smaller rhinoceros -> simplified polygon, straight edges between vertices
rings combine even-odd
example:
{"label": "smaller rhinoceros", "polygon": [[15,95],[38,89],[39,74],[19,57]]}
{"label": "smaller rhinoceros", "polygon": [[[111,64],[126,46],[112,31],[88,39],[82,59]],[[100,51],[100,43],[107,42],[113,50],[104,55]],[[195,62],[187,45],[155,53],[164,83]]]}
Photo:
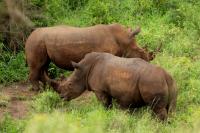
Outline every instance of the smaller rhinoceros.
{"label": "smaller rhinoceros", "polygon": [[50,82],[53,86],[57,92],[59,92],[63,99],[68,100],[68,101],[77,97],[83,93],[87,89],[93,91],[98,99],[107,107],[110,107],[112,104],[112,99],[116,99],[116,100],[122,108],[133,108],[140,107],[146,105],[150,105],[154,113],[162,120],[166,120],[168,115],[169,111],[175,109],[177,96],[177,91],[176,87],[175,82],[169,74],[163,69],[159,67],[149,63],[139,58],[123,58],[112,55],[108,53],[103,53],[93,52],[88,54],[78,63],[72,62],[72,64],[75,69],[73,73],[69,76],[67,80],[59,82]]}

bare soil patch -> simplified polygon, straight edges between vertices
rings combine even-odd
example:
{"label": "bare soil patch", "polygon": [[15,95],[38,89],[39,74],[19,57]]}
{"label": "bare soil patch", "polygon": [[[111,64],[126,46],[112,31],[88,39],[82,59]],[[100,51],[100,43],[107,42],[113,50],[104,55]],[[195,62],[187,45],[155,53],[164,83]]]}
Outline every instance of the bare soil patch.
{"label": "bare soil patch", "polygon": [[29,110],[30,107],[28,103],[36,93],[37,92],[30,91],[29,89],[29,85],[26,83],[17,83],[7,86],[5,86],[0,88],[0,119],[7,113],[8,113],[14,118],[20,118],[18,119],[24,118],[27,114]]}
{"label": "bare soil patch", "polygon": [[[0,86],[0,120],[2,119],[5,114],[10,114],[13,118],[17,119],[21,119],[26,117],[28,114],[30,110],[30,102],[37,93],[38,92],[31,91],[29,88],[30,85],[27,83],[14,83],[14,84],[7,86]],[[77,105],[85,104],[89,104],[91,100],[92,95],[93,96],[91,92],[87,91],[86,91],[79,97],[75,99],[74,100]]]}

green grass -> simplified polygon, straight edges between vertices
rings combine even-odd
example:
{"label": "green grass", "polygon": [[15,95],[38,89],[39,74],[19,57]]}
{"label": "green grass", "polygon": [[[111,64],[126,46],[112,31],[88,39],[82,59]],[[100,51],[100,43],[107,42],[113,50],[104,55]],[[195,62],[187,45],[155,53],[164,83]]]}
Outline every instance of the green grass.
{"label": "green grass", "polygon": [[[177,112],[170,116],[168,122],[163,123],[156,119],[152,114],[151,110],[145,107],[138,109],[131,113],[126,110],[122,110],[118,109],[115,105],[113,109],[107,110],[98,102],[93,94],[90,99],[87,100],[87,102],[81,102],[78,100],[74,100],[58,109],[58,108],[52,112],[48,113],[44,113],[45,109],[43,113],[35,114],[29,120],[26,127],[25,132],[30,133],[35,133],[39,132],[41,133],[45,133],[64,132],[62,133],[72,132],[76,133],[83,132],[87,133],[92,132],[97,132],[101,133],[108,132],[133,132],[137,133],[144,132],[144,133],[148,132],[152,133],[157,132],[180,132],[184,129],[189,132],[194,131],[198,128],[199,121],[196,119],[200,117],[200,110],[199,106],[193,105],[188,105],[184,110],[177,107]],[[45,95],[50,92],[45,92],[44,96]],[[48,106],[47,104],[42,106]]]}
{"label": "green grass", "polygon": [[58,107],[61,102],[61,100],[58,94],[58,93],[50,91],[51,90],[48,90],[44,93],[38,94],[35,98],[35,99],[32,104],[32,106],[34,110],[34,111],[39,112],[51,112],[56,108]]}
{"label": "green grass", "polygon": [[[147,111],[141,111],[138,115],[137,113],[132,115],[126,113],[121,111],[115,110],[107,111],[100,108],[97,108],[96,110],[84,113],[84,116],[79,116],[77,111],[76,114],[72,113],[67,113],[55,112],[51,114],[38,114],[34,116],[33,117],[28,123],[29,123],[26,128],[24,132],[31,133],[35,133],[39,132],[44,133],[64,132],[62,133],[72,132],[76,133],[81,132],[87,133],[92,132],[97,132],[101,133],[108,132],[115,132],[146,133],[163,132],[161,133],[170,132],[180,132],[184,130],[184,131],[189,132],[187,133],[195,131],[196,125],[191,124],[193,123],[198,124],[197,121],[191,120],[189,125],[182,122],[180,120],[179,123],[175,122],[169,123],[171,124],[164,123],[160,123],[151,117]],[[199,117],[199,114],[198,116],[194,115],[191,116],[195,117]],[[174,121],[179,121],[177,120],[175,119]]]}
{"label": "green grass", "polygon": [[[158,44],[163,43],[162,52],[158,54],[152,63],[160,66],[166,69],[174,78],[177,83],[178,91],[177,109],[175,113],[169,117],[168,122],[163,123],[154,118],[150,109],[146,107],[138,109],[131,114],[126,111],[121,110],[116,107],[110,110],[105,110],[102,106],[96,99],[94,95],[86,99],[72,101],[67,103],[62,101],[57,94],[51,91],[46,91],[38,95],[31,104],[33,107],[32,114],[23,120],[14,120],[7,116],[1,123],[0,128],[0,132],[18,132],[33,133],[74,132],[78,133],[87,132],[122,132],[149,133],[160,132],[164,133],[179,132],[193,133],[200,132],[199,124],[200,110],[200,32],[200,2],[197,0],[163,0],[159,1],[155,0],[118,0],[114,1],[108,0],[52,0],[48,1],[36,0],[32,0],[33,4],[43,8],[43,14],[48,20],[33,20],[39,26],[46,25],[50,26],[60,24],[64,24],[78,26],[88,26],[100,23],[106,24],[116,22],[131,27],[141,26],[142,32],[137,36],[138,43],[142,46],[147,45],[152,50],[156,48]],[[28,71],[25,66],[24,53],[21,52],[15,56],[4,51],[0,56],[0,83],[5,84],[28,79]],[[65,73],[66,76],[71,73],[56,68],[52,63],[50,67],[51,77],[58,77],[60,73]]]}
{"label": "green grass", "polygon": [[12,117],[7,114],[1,121],[0,119],[0,132],[3,133],[20,133],[24,131],[25,129],[26,121],[24,120],[16,120],[12,118]]}

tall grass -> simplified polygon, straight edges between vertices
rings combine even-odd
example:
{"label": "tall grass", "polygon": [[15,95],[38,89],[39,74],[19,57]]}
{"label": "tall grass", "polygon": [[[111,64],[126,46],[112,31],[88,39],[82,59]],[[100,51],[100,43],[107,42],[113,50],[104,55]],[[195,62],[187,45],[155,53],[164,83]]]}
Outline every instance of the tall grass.
{"label": "tall grass", "polygon": [[34,110],[34,111],[39,112],[51,112],[56,108],[60,106],[62,102],[61,101],[60,97],[59,96],[56,92],[53,92],[49,90],[48,90],[44,93],[42,93],[36,96],[34,102],[33,100],[32,106]]}
{"label": "tall grass", "polygon": [[151,110],[148,108],[142,108],[138,109],[131,113],[125,110],[120,110],[115,105],[113,109],[107,110],[101,105],[93,95],[87,102],[82,102],[82,103],[78,100],[74,100],[61,108],[67,109],[63,113],[63,109],[58,109],[53,112],[44,114],[44,113],[37,114],[33,115],[31,119],[27,122],[27,126],[24,132],[31,133],[35,133],[39,132],[44,133],[51,133],[58,132],[65,133],[72,132],[76,133],[83,132],[83,133],[96,132],[100,133],[107,132],[124,132],[128,133],[131,132],[137,133],[141,133],[168,132],[181,132],[184,130],[190,132],[197,130],[199,122],[196,118],[200,117],[200,107],[192,105],[187,106],[184,111],[179,109],[178,109],[176,113],[169,117],[168,122],[163,123],[156,119],[152,114]]}
{"label": "tall grass", "polygon": [[0,75],[0,84],[6,84],[23,80],[27,80],[28,70],[25,66],[26,66],[24,55],[24,52],[21,52],[16,55],[9,52],[9,50],[3,50],[4,46],[3,43],[0,43]]}
{"label": "tall grass", "polygon": [[26,121],[24,120],[15,120],[9,116],[7,113],[4,118],[0,120],[0,132],[3,133],[20,133],[24,131],[25,129],[24,130],[26,123]]}

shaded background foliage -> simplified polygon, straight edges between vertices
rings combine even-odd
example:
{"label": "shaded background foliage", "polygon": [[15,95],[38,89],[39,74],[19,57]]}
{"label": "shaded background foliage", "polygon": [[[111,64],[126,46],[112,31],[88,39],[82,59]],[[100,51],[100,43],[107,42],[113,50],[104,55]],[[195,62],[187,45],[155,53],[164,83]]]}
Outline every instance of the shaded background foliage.
{"label": "shaded background foliage", "polygon": [[[20,20],[20,17],[15,17],[19,14],[10,13],[7,5],[4,0],[0,2],[1,9],[0,14],[2,16],[0,20],[0,34],[1,32],[0,40],[4,45],[12,50],[23,50],[25,40],[32,30],[37,27],[50,26],[60,24],[65,24],[79,26],[88,26],[96,24],[107,24],[116,22],[121,23],[125,25],[133,27],[137,25],[141,25],[142,29],[156,32],[164,32],[167,30],[166,33],[159,33],[164,36],[158,36],[158,38],[152,38],[152,40],[147,39],[145,40],[153,49],[156,45],[154,41],[159,40],[171,42],[169,39],[174,39],[174,35],[179,31],[188,35],[195,43],[199,43],[200,27],[200,18],[198,14],[200,2],[195,0],[191,1],[187,1],[181,2],[178,0],[134,0],[136,1],[126,0],[122,1],[118,0],[114,1],[110,0],[19,0],[13,0],[12,2],[15,6],[15,8],[21,12],[21,14],[30,19],[33,25],[29,25],[28,19],[27,21]],[[158,26],[151,24],[153,23],[157,24],[161,22],[163,26],[167,26],[166,29],[161,30]],[[10,43],[14,43],[16,49],[9,45]],[[169,29],[177,30],[170,33]],[[144,35],[147,32],[143,32]],[[151,35],[154,37],[152,32]],[[15,40],[17,42],[12,42]]]}
{"label": "shaded background foliage", "polygon": [[[55,25],[61,23],[74,25],[74,21],[73,23],[62,21],[70,17],[70,22],[72,16],[76,16],[76,14],[82,14],[76,20],[80,20],[81,17],[89,19],[84,24],[80,24],[81,22],[77,22],[79,26],[82,25],[82,26],[102,23],[106,24],[116,22],[121,22],[125,23],[127,22],[131,22],[129,19],[141,22],[141,20],[149,16],[154,16],[155,14],[160,15],[164,15],[168,16],[168,24],[170,23],[182,28],[189,27],[186,25],[184,25],[184,22],[189,20],[194,27],[189,28],[195,28],[199,29],[199,25],[197,19],[199,19],[198,14],[192,14],[200,9],[198,7],[200,2],[196,1],[186,1],[181,3],[177,0],[140,0],[132,1],[128,0],[122,1],[118,0],[114,1],[100,0],[43,0],[21,0],[19,1],[13,0],[13,2],[19,10],[21,10],[22,14],[29,18],[35,23],[35,27]],[[6,29],[6,25],[10,20],[13,15],[8,13],[7,8],[5,1],[1,1],[0,6],[1,4],[1,16],[3,16],[1,19],[1,27]],[[20,22],[25,27],[20,27],[21,29],[25,28],[26,22]],[[138,23],[132,22],[131,26]],[[192,17],[196,20],[191,20]],[[17,20],[14,20],[16,24]],[[2,32],[6,30],[1,30]],[[191,14],[191,18],[189,17]]]}

